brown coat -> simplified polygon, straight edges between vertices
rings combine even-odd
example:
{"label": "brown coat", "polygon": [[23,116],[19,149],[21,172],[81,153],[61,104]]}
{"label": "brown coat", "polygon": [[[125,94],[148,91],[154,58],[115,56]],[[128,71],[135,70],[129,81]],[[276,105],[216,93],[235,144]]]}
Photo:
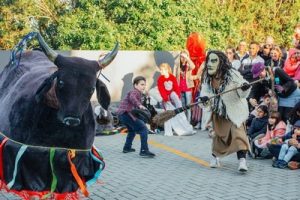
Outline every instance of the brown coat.
{"label": "brown coat", "polygon": [[213,123],[213,127],[215,132],[215,137],[213,138],[212,149],[212,153],[218,157],[222,157],[239,151],[242,150],[249,150],[250,146],[249,141],[246,135],[245,126],[245,124],[243,124],[239,127],[238,127],[229,120],[226,119],[217,115],[217,114],[213,113],[212,119]]}

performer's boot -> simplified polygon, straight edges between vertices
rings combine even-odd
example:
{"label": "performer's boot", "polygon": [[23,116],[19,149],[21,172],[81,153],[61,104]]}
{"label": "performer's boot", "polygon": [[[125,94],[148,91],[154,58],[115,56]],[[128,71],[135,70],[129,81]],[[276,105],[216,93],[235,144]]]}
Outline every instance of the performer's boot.
{"label": "performer's boot", "polygon": [[246,163],[246,159],[244,158],[240,158],[239,160],[239,164],[238,171],[243,172],[249,171],[248,170],[248,168]]}
{"label": "performer's boot", "polygon": [[210,161],[210,167],[213,168],[217,168],[221,166],[220,163],[220,161],[218,157],[212,156],[211,160]]}

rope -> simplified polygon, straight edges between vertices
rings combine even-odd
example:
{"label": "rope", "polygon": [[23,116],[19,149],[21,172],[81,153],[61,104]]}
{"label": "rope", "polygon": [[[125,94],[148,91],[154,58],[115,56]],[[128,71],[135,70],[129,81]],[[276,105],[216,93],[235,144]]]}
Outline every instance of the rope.
{"label": "rope", "polygon": [[50,154],[49,159],[50,157],[50,163],[52,174],[52,180],[50,192],[42,197],[42,199],[48,199],[54,192],[56,188],[57,184],[57,178],[55,174],[53,163],[53,161],[55,153],[55,149],[53,148],[50,149]]}
{"label": "rope", "polygon": [[35,32],[31,32],[29,33],[23,37],[23,38],[12,50],[12,52],[10,56],[10,63],[13,64],[15,63],[16,57],[18,53],[20,54],[17,65],[17,67],[19,66],[22,55],[23,50],[26,49],[27,43],[27,42],[31,40],[37,36],[37,33]]}
{"label": "rope", "polygon": [[76,167],[72,161],[72,158],[76,157],[75,156],[75,152],[77,151],[72,150],[68,152],[68,159],[70,166],[70,167],[72,174],[76,181],[81,191],[85,197],[89,196],[89,192],[88,192],[84,183],[80,177],[77,171]]}
{"label": "rope", "polygon": [[19,161],[23,155],[27,148],[27,146],[26,145],[22,145],[18,152],[15,160],[15,164],[13,173],[13,177],[12,179],[7,185],[7,186],[10,190],[13,185],[14,185],[16,176],[17,176],[18,166]]}
{"label": "rope", "polygon": [[103,74],[101,68],[97,77],[99,80],[100,75],[104,78],[109,82],[111,81]]}
{"label": "rope", "polygon": [[3,180],[4,180],[3,177],[4,177],[3,172],[3,148],[8,139],[6,138],[4,138],[1,143],[0,148],[0,179]]}
{"label": "rope", "polygon": [[91,150],[89,149],[76,149],[72,148],[56,147],[52,147],[42,146],[30,145],[19,142],[12,139],[8,137],[0,131],[0,135],[2,135],[4,137],[8,138],[8,140],[14,143],[18,144],[22,146],[25,145],[32,148],[36,148],[47,149],[51,150],[53,148],[56,150],[67,150],[67,151],[71,150],[75,150],[79,152],[87,152]]}
{"label": "rope", "polygon": [[[105,164],[102,157],[101,158],[100,153],[96,147],[93,147],[93,153],[91,151],[90,154],[93,160],[99,163],[100,164],[99,168],[94,175],[94,177],[88,181],[87,180],[86,184],[88,187],[95,183],[98,179],[101,174],[102,170],[105,168]],[[95,155],[93,155],[94,152]],[[98,153],[98,157],[97,155]]]}

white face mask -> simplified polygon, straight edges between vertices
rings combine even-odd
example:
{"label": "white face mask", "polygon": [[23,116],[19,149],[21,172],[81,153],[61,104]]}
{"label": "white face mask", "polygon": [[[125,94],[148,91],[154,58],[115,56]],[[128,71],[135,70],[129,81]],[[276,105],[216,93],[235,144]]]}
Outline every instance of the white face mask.
{"label": "white face mask", "polygon": [[218,56],[215,53],[211,53],[209,56],[207,64],[208,72],[209,76],[210,74],[211,76],[216,74],[220,61]]}

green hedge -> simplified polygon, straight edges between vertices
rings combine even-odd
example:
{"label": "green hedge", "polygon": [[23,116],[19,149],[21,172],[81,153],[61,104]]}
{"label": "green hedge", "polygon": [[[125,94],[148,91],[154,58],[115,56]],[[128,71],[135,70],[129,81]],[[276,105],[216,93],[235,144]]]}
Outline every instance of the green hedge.
{"label": "green hedge", "polygon": [[121,44],[121,48],[125,50],[179,50],[185,47],[186,37],[192,32],[199,32],[206,39],[208,48],[221,49],[228,45],[236,45],[242,39],[249,42],[253,40],[263,42],[267,35],[272,35],[275,39],[276,43],[287,46],[291,45],[291,39],[294,25],[300,21],[300,1],[269,0],[169,0],[1,0],[0,5],[0,49],[11,49],[30,29],[29,18],[34,17],[38,20],[39,28],[49,44],[55,49],[65,50],[76,49],[110,49],[117,39]]}

